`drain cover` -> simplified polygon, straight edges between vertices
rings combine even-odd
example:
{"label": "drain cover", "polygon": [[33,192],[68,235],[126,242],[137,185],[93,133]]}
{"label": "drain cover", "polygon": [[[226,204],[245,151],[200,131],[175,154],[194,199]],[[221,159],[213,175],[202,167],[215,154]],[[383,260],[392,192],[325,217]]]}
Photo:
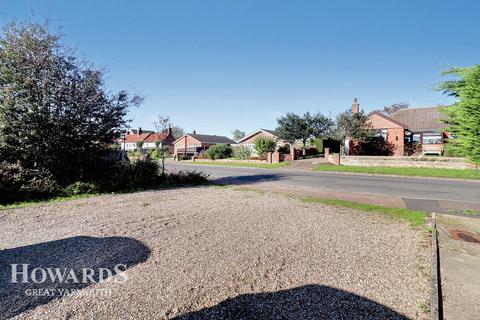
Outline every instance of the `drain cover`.
{"label": "drain cover", "polygon": [[449,233],[452,239],[463,241],[476,243],[480,243],[480,235],[476,233],[459,230],[451,229],[449,229]]}

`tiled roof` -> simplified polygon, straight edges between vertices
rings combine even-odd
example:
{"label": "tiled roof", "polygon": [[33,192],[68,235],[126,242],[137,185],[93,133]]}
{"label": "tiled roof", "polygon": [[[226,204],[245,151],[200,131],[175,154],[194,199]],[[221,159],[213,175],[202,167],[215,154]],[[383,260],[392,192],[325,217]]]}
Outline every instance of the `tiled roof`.
{"label": "tiled roof", "polygon": [[276,131],[272,130],[264,129],[259,129],[261,130],[271,134],[272,135],[277,136],[277,135]]}
{"label": "tiled roof", "polygon": [[273,130],[263,129],[259,129],[253,132],[248,135],[247,135],[238,141],[240,143],[246,140],[260,132],[265,132],[274,136],[277,137],[277,135],[275,131]]}
{"label": "tiled roof", "polygon": [[415,108],[403,109],[396,112],[389,116],[390,118],[407,126],[409,130],[414,131],[425,131],[439,129],[443,129],[447,126],[440,120],[445,117],[441,111],[440,112],[440,107],[429,107],[425,108]]}
{"label": "tiled roof", "polygon": [[[141,142],[141,141],[145,142],[149,142],[162,141],[166,138],[168,137],[168,133],[164,132],[165,133],[143,133],[139,135],[137,134],[127,134],[125,141],[125,142],[129,143],[136,142]],[[119,139],[120,142],[123,142],[123,139]]]}
{"label": "tiled roof", "polygon": [[162,133],[153,133],[149,134],[149,136],[143,141],[147,142],[151,142],[162,141],[168,136],[168,133],[164,133],[166,132]]}
{"label": "tiled roof", "polygon": [[211,135],[197,134],[189,134],[187,135],[191,137],[202,143],[223,144],[236,144],[236,142],[229,138],[224,136]]}

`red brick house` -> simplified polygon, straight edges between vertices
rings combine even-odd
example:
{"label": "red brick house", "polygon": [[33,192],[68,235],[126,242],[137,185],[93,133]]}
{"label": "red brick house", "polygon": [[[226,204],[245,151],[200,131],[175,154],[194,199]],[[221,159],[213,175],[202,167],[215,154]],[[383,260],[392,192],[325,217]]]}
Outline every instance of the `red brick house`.
{"label": "red brick house", "polygon": [[183,155],[188,157],[193,156],[197,156],[202,152],[206,151],[211,146],[217,144],[221,144],[232,145],[236,144],[236,142],[224,136],[199,134],[193,133],[186,134],[179,138],[173,142],[174,146],[174,155],[178,158],[179,155]]}
{"label": "red brick house", "polygon": [[160,141],[164,147],[167,147],[170,153],[173,153],[173,143],[175,140],[170,127],[165,132],[161,133],[156,133],[152,131],[144,131],[140,128],[137,130],[132,130],[128,132],[123,139],[119,139],[118,142],[122,150],[131,151],[136,150],[138,142],[143,142],[142,149],[148,150],[156,147],[156,142]]}
{"label": "red brick house", "polygon": [[242,145],[249,149],[252,153],[253,153],[257,152],[255,151],[254,142],[256,138],[261,137],[273,139],[277,143],[277,147],[285,146],[286,142],[285,141],[281,139],[277,136],[275,131],[271,130],[263,129],[259,129],[256,131],[251,133],[238,141],[238,144]]}
{"label": "red brick house", "polygon": [[448,138],[448,134],[445,130],[445,124],[441,121],[444,117],[440,110],[440,107],[428,107],[424,108],[413,108],[400,110],[388,116],[378,112],[373,113],[368,117],[373,128],[379,131],[386,141],[394,147],[393,150],[394,156],[400,156],[416,154],[435,154],[442,155],[444,148],[444,140]]}

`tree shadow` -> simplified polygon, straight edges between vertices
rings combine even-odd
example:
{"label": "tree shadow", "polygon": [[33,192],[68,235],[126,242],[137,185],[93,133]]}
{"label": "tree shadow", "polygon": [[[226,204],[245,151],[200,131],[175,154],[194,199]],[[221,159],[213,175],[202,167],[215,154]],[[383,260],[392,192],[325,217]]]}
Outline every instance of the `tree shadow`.
{"label": "tree shadow", "polygon": [[282,179],[285,176],[281,174],[255,174],[253,175],[248,175],[228,176],[219,178],[211,179],[210,182],[214,184],[231,184],[235,185],[252,184],[264,182],[277,181]]}
{"label": "tree shadow", "polygon": [[408,319],[407,317],[385,306],[373,301],[352,293],[331,287],[318,285],[308,285],[281,291],[250,294],[246,294],[225,300],[215,306],[184,314],[174,318],[180,320],[211,319],[303,319],[388,319]]}
{"label": "tree shadow", "polygon": [[[122,276],[111,278],[115,275],[129,268],[146,260],[150,254],[150,249],[141,242],[133,238],[121,237],[111,237],[101,238],[82,236],[74,237],[4,250],[0,250],[0,319],[10,318],[41,305],[46,304],[68,293],[72,294],[77,290],[83,289],[100,281],[121,281]],[[59,268],[59,273],[64,274],[61,281],[57,272],[54,268]],[[74,276],[66,277],[71,274],[73,269]],[[49,272],[47,268],[51,268]]]}

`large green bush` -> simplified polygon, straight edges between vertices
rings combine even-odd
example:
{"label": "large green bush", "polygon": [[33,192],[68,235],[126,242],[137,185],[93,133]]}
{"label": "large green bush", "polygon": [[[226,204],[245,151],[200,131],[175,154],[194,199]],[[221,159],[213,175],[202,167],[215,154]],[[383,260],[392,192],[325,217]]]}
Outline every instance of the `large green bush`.
{"label": "large green bush", "polygon": [[242,160],[249,159],[252,153],[250,149],[242,145],[237,145],[239,146],[235,146],[232,148],[233,152],[233,157],[236,159]]}
{"label": "large green bush", "polygon": [[268,152],[274,152],[276,147],[276,143],[273,139],[265,137],[259,136],[254,141],[255,150],[257,151],[258,155],[262,158],[266,158],[266,156]]}
{"label": "large green bush", "polygon": [[210,146],[208,150],[206,152],[206,156],[210,159],[214,160],[217,159],[225,159],[231,157],[233,153],[232,149],[229,145],[223,144],[215,144],[217,145]]}
{"label": "large green bush", "polygon": [[10,164],[6,162],[2,162],[0,165],[0,203],[4,204],[6,203],[22,201],[33,199],[45,199],[59,194],[61,188],[48,171],[37,169],[26,169],[17,164]]}
{"label": "large green bush", "polygon": [[139,160],[132,162],[120,162],[115,164],[108,169],[104,178],[99,183],[100,191],[124,191],[148,188],[156,186],[158,181],[159,166],[158,166],[157,162],[146,160]]}

